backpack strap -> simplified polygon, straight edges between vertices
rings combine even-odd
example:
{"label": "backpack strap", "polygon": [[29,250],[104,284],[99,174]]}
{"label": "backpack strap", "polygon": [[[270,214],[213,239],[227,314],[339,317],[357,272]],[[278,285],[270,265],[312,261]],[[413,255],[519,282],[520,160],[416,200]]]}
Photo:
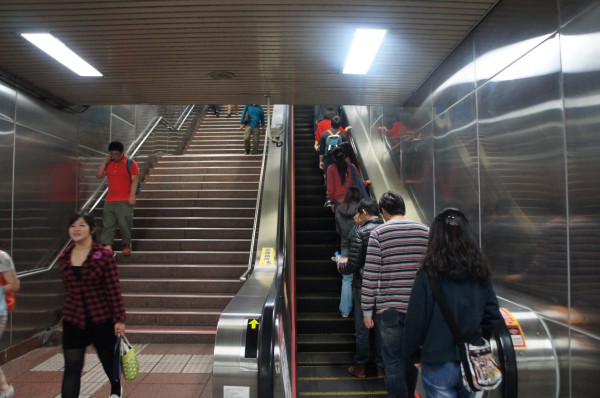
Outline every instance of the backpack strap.
{"label": "backpack strap", "polygon": [[131,170],[130,172],[132,162],[132,158],[128,156],[126,165],[127,171],[131,176]]}

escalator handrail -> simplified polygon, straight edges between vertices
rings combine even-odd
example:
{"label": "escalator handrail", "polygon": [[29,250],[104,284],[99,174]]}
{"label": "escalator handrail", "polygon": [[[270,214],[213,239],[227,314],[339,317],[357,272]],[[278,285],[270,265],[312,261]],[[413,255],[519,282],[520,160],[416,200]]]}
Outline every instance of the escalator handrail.
{"label": "escalator handrail", "polygon": [[258,186],[257,199],[255,207],[255,210],[251,240],[250,252],[246,271],[240,276],[239,280],[243,282],[247,280],[248,276],[252,273],[254,266],[253,260],[256,241],[256,234],[258,226],[261,201],[262,199],[262,191],[266,166],[266,159],[268,139],[266,139],[270,136],[271,122],[270,98],[267,95],[267,116],[265,134],[265,138],[263,148],[261,167]]}
{"label": "escalator handrail", "polygon": [[[364,166],[364,162],[361,155],[356,142],[352,133],[352,128],[348,133],[348,137],[349,143],[352,149],[352,154],[355,159],[352,159],[355,164],[358,168],[364,180],[368,180],[369,179],[367,170]],[[369,195],[372,199],[377,199],[373,188],[370,183],[366,188]],[[347,117],[342,107],[342,111],[344,120],[347,120]]]}
{"label": "escalator handrail", "polygon": [[502,398],[513,398],[518,396],[518,374],[516,353],[514,347],[510,333],[505,323],[501,322],[494,335],[498,352],[498,357],[503,374],[502,391]]}
{"label": "escalator handrail", "polygon": [[[286,243],[287,239],[286,230],[286,211],[288,187],[287,182],[288,176],[286,172],[290,162],[288,156],[288,138],[273,144],[281,147],[280,170],[283,171],[279,174],[280,194],[278,208],[279,215],[277,228],[276,261],[277,271],[261,312],[261,323],[259,329],[258,358],[258,398],[272,398],[274,391],[274,350],[276,342],[275,337],[275,330],[276,320],[281,310],[278,306],[283,296],[284,276],[284,269],[286,265]],[[288,113],[286,131],[290,131],[289,126],[290,122]]]}

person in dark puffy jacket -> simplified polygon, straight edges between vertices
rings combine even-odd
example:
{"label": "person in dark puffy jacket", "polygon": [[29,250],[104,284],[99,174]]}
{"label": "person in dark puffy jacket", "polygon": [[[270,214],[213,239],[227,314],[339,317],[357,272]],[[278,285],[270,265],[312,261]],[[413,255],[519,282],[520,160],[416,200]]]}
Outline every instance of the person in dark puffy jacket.
{"label": "person in dark puffy jacket", "polygon": [[356,343],[355,364],[348,368],[349,373],[360,378],[366,377],[366,365],[374,355],[378,378],[384,378],[383,360],[379,351],[379,346],[376,335],[373,330],[365,327],[360,303],[361,297],[362,273],[365,261],[370,232],[385,221],[379,217],[379,208],[377,202],[371,199],[362,199],[359,203],[354,216],[356,226],[351,230],[348,240],[348,259],[346,263],[340,263],[338,270],[345,275],[353,274],[352,293],[354,308],[354,316]]}
{"label": "person in dark puffy jacket", "polygon": [[489,262],[480,249],[470,230],[466,216],[459,209],[447,208],[437,215],[431,225],[427,250],[417,273],[411,294],[404,327],[403,346],[404,355],[412,362],[422,366],[422,380],[428,398],[454,397],[469,398],[476,396],[463,386],[460,363],[460,355],[458,347],[439,307],[435,302],[428,277],[436,278],[443,295],[464,339],[474,345],[483,345],[482,337],[488,340],[502,320],[496,296],[490,280],[491,273]]}

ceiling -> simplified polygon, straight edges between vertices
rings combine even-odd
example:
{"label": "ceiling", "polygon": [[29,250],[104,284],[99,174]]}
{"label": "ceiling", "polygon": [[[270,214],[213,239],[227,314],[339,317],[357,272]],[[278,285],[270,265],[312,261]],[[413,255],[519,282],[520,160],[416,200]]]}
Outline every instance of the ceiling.
{"label": "ceiling", "polygon": [[[264,101],[264,95],[269,95],[272,103],[316,104],[323,103],[378,105],[402,105],[427,77],[490,10],[498,0],[307,0],[217,0],[53,0],[3,0],[0,4],[0,77],[31,92],[73,105],[126,104],[246,103]],[[341,71],[356,27],[388,28],[388,34],[368,75],[342,75]],[[79,77],[19,37],[22,32],[49,32],[64,42],[102,73],[103,77]],[[223,71],[233,74],[231,79],[213,79],[210,73]]]}

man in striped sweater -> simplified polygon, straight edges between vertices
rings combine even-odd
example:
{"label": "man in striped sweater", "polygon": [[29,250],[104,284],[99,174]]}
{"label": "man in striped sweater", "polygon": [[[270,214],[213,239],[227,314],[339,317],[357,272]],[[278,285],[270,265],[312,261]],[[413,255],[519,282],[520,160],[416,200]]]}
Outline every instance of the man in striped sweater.
{"label": "man in striped sweater", "polygon": [[361,305],[363,312],[365,325],[368,329],[375,327],[381,338],[382,352],[385,370],[385,383],[389,398],[413,398],[418,374],[417,370],[402,354],[402,342],[405,316],[416,272],[427,246],[429,228],[423,224],[405,219],[405,206],[403,198],[396,192],[388,191],[382,195],[379,204],[385,223],[372,231],[369,239],[364,270],[361,295]]}

